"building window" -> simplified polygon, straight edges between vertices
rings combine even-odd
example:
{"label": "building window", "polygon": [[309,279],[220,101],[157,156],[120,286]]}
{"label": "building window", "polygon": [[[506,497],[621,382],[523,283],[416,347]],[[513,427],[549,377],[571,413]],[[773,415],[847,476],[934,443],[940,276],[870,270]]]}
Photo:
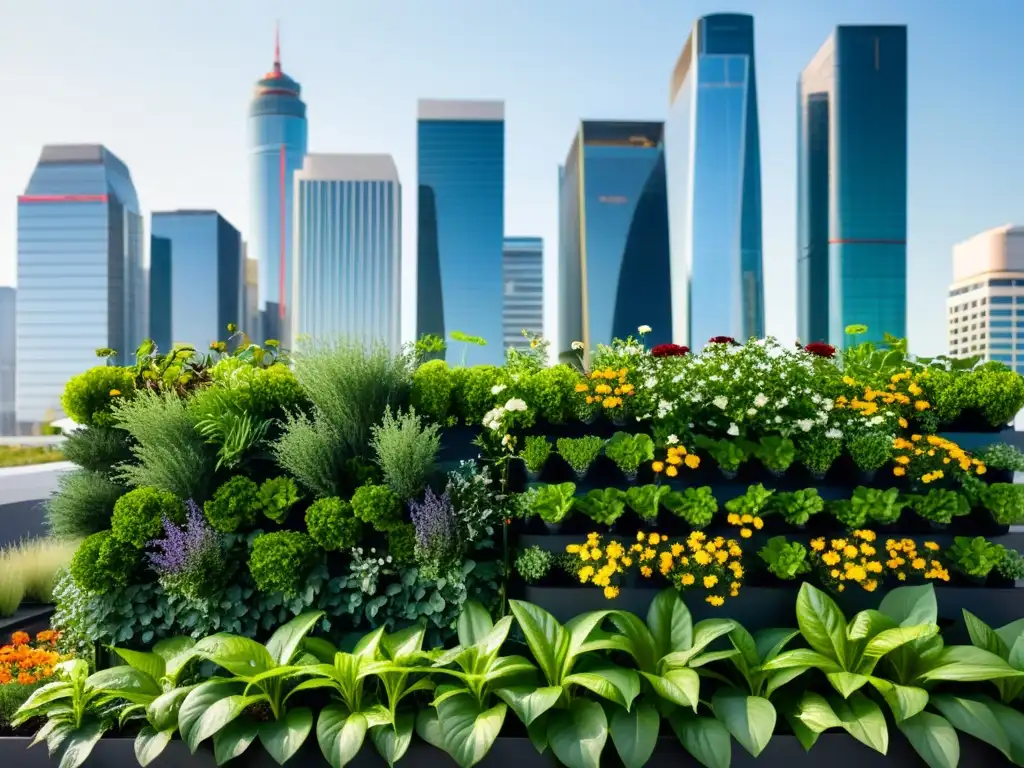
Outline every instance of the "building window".
{"label": "building window", "polygon": [[991,296],[991,304],[1013,304],[1013,296]]}
{"label": "building window", "polygon": [[987,283],[991,287],[1010,287],[1013,285],[1013,281],[1009,279],[992,279]]}
{"label": "building window", "polygon": [[1009,363],[1013,361],[1013,355],[1007,354],[993,354],[990,358],[994,361],[1004,362]]}
{"label": "building window", "polygon": [[987,297],[983,297],[980,301],[981,305],[983,305],[987,304]]}
{"label": "building window", "polygon": [[[989,313],[994,317],[998,316],[1003,317],[1011,316],[1013,313],[1013,311],[1009,309],[994,309]],[[1020,313],[1024,315],[1024,312]]]}
{"label": "building window", "polygon": [[1012,333],[1008,331],[1003,332],[999,332],[993,331],[991,335],[991,339],[1012,339]]}
{"label": "building window", "polygon": [[[993,328],[1009,328],[1013,325],[1012,321],[1008,320],[994,320],[989,324]],[[1024,326],[1024,322],[1017,322],[1018,327]]]}

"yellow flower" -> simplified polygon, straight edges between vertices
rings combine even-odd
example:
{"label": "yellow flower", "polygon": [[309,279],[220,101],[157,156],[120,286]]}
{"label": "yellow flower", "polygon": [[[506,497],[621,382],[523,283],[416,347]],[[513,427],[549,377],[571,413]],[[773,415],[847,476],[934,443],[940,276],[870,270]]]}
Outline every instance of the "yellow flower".
{"label": "yellow flower", "polygon": [[831,551],[826,553],[822,556],[822,560],[826,565],[831,566],[835,565],[839,563],[841,559],[840,555],[837,552]]}
{"label": "yellow flower", "polygon": [[609,385],[605,384],[600,384],[595,387],[595,392],[602,395],[611,394],[612,389]]}
{"label": "yellow flower", "polygon": [[869,573],[880,573],[884,570],[882,565],[879,561],[873,560],[867,563],[865,567]]}
{"label": "yellow flower", "polygon": [[695,542],[701,542],[705,540],[706,536],[703,532],[698,530],[694,530],[688,535],[688,540]]}
{"label": "yellow flower", "polygon": [[665,472],[668,477],[676,477],[678,474],[678,469],[674,466],[670,465],[666,468]]}
{"label": "yellow flower", "polygon": [[716,559],[719,564],[725,564],[729,557],[729,553],[724,550],[720,550],[714,553]]}
{"label": "yellow flower", "polygon": [[742,523],[739,515],[735,513],[729,513],[727,516],[727,522],[731,525],[738,526]]}
{"label": "yellow flower", "polygon": [[755,529],[760,530],[763,528],[764,524],[762,518],[758,517],[754,517],[753,521],[753,525]]}
{"label": "yellow flower", "polygon": [[732,562],[729,566],[731,572],[735,579],[739,579],[743,577],[744,573],[743,567],[737,562]]}
{"label": "yellow flower", "polygon": [[640,570],[641,575],[646,578],[651,578],[653,571],[649,566],[642,566]]}
{"label": "yellow flower", "polygon": [[621,562],[623,566],[627,568],[633,566],[633,559],[627,556],[622,558]]}
{"label": "yellow flower", "polygon": [[697,469],[700,464],[700,458],[693,454],[689,454],[685,457],[684,462],[687,467],[691,469]]}
{"label": "yellow flower", "polygon": [[847,544],[847,540],[844,538],[837,539],[831,540],[831,545],[834,550],[840,550],[844,548]]}
{"label": "yellow flower", "polygon": [[975,471],[979,475],[984,475],[987,471],[987,467],[983,464],[978,464]]}
{"label": "yellow flower", "polygon": [[875,591],[879,583],[875,580],[869,580],[864,582],[862,586],[866,591],[871,592]]}
{"label": "yellow flower", "polygon": [[702,550],[701,550],[694,553],[693,559],[700,565],[706,565],[710,563],[712,558],[710,554]]}
{"label": "yellow flower", "polygon": [[902,466],[898,466],[893,468],[893,474],[896,476],[903,476],[906,474],[906,470]]}
{"label": "yellow flower", "polygon": [[685,551],[683,545],[677,542],[672,544],[671,549],[671,554],[675,557],[679,557]]}
{"label": "yellow flower", "polygon": [[740,528],[740,536],[743,538],[750,538],[752,535],[752,530],[748,528]]}
{"label": "yellow flower", "polygon": [[657,553],[654,549],[648,548],[644,550],[641,559],[643,561],[647,561],[651,560],[655,558]]}
{"label": "yellow flower", "polygon": [[812,550],[817,551],[822,551],[825,547],[825,540],[822,538],[818,538],[816,539],[812,539],[810,543]]}
{"label": "yellow flower", "polygon": [[905,429],[909,427],[908,422],[904,417],[899,417],[898,422],[900,427]]}
{"label": "yellow flower", "polygon": [[902,455],[904,456],[898,456],[894,459],[898,464],[905,465],[909,464],[911,460],[908,456]]}
{"label": "yellow flower", "polygon": [[858,554],[858,550],[855,546],[849,545],[844,548],[842,553],[847,559],[855,558]]}
{"label": "yellow flower", "polygon": [[656,532],[652,532],[649,536],[648,543],[653,546],[658,545],[662,541],[662,537]]}
{"label": "yellow flower", "polygon": [[937,551],[940,549],[939,545],[935,542],[931,541],[927,541],[923,543],[925,548],[931,551]]}
{"label": "yellow flower", "polygon": [[567,553],[576,554],[580,552],[581,546],[577,544],[571,544],[566,547]]}
{"label": "yellow flower", "polygon": [[847,375],[842,378],[843,383],[849,386],[856,386],[856,382],[853,378]]}
{"label": "yellow flower", "polygon": [[847,579],[859,582],[863,581],[867,575],[865,568],[861,566],[856,565],[848,568],[846,573]]}
{"label": "yellow flower", "polygon": [[695,578],[692,574],[688,573],[684,573],[681,577],[680,581],[683,586],[690,586],[694,584]]}
{"label": "yellow flower", "polygon": [[708,595],[705,599],[707,603],[715,607],[719,607],[724,604],[724,598],[716,595]]}
{"label": "yellow flower", "polygon": [[109,392],[109,396],[114,397],[120,396],[121,394],[120,390],[115,389],[111,389]]}
{"label": "yellow flower", "polygon": [[593,576],[594,572],[594,568],[588,565],[581,568],[578,574],[578,577],[581,583],[585,583]]}
{"label": "yellow flower", "polygon": [[645,539],[646,536],[644,532],[638,530],[636,538],[637,542],[641,542],[642,543]]}
{"label": "yellow flower", "polygon": [[652,464],[652,472],[659,473],[663,471],[665,467],[664,463],[661,461],[654,461]]}
{"label": "yellow flower", "polygon": [[923,411],[928,409],[932,406],[927,401],[921,400],[917,400],[914,404],[915,409],[918,411]]}
{"label": "yellow flower", "polygon": [[590,391],[588,385],[582,382],[580,382],[575,385],[575,391],[579,393]]}
{"label": "yellow flower", "polygon": [[714,575],[710,575],[703,578],[703,584],[705,588],[709,589],[714,587],[718,582],[718,577]]}
{"label": "yellow flower", "polygon": [[923,437],[919,434],[915,434],[911,436],[911,441],[915,442],[919,442],[922,438]]}
{"label": "yellow flower", "polygon": [[613,599],[618,596],[619,592],[619,588],[614,586],[606,586],[604,589],[604,594],[605,598],[609,599]]}
{"label": "yellow flower", "polygon": [[914,558],[911,563],[911,567],[916,570],[923,570],[926,566],[926,562],[924,558]]}

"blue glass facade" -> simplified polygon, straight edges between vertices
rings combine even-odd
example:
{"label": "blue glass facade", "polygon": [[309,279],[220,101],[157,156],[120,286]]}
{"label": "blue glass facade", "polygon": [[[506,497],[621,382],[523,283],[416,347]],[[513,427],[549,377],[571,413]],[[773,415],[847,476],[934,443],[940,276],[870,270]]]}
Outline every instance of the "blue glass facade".
{"label": "blue glass facade", "polygon": [[169,240],[171,244],[171,344],[191,344],[202,351],[213,341],[227,339],[227,324],[241,325],[242,320],[242,246],[240,232],[216,211],[200,210],[165,211],[152,213],[152,234]]}
{"label": "blue glass facade", "polygon": [[108,347],[117,351],[117,363],[125,364],[148,333],[148,292],[142,219],[136,194],[127,166],[107,149],[98,145],[46,145],[24,193],[18,200],[17,380],[16,406],[19,431],[28,431],[60,415],[60,397],[68,378],[96,364],[95,349]]}
{"label": "blue glass facade", "polygon": [[0,287],[0,435],[15,435],[16,350],[16,290],[11,287]]}
{"label": "blue glass facade", "polygon": [[698,347],[714,336],[725,335],[740,339],[764,336],[764,303],[762,247],[761,176],[753,17],[741,14],[716,14],[697,19],[671,77],[669,118],[665,126],[671,242],[671,278],[675,342]]}
{"label": "blue glass facade", "polygon": [[249,113],[250,135],[250,187],[251,199],[249,256],[259,262],[259,297],[262,329],[251,333],[266,339],[278,339],[286,349],[290,346],[290,322],[287,299],[292,293],[292,229],[293,173],[300,168],[307,149],[307,129],[306,106],[301,99],[301,85],[282,72],[279,56],[275,56],[273,70],[257,82]]}
{"label": "blue glass facade", "polygon": [[173,336],[172,327],[172,245],[170,239],[151,235],[150,246],[149,298],[150,312],[149,336],[157,346],[158,350],[166,352],[171,349]]}
{"label": "blue glass facade", "polygon": [[504,229],[504,155],[505,137],[504,110],[502,102],[420,101],[418,132],[418,221],[417,336],[428,333],[447,338],[455,331],[485,338],[487,346],[468,349],[466,364],[501,364],[504,358],[502,304],[504,290],[502,268]]}
{"label": "blue glass facade", "polygon": [[649,345],[672,341],[673,309],[670,282],[668,209],[662,122],[583,121],[569,152],[561,176],[559,270],[560,297],[559,352],[565,356],[574,341],[582,341],[588,352],[599,344],[609,344],[613,338],[636,336],[639,325],[649,325],[653,330],[646,338]]}
{"label": "blue glass facade", "polygon": [[293,299],[293,336],[299,348],[309,340],[314,343],[344,339],[370,344],[385,343],[395,354],[401,350],[401,188],[393,159],[386,155],[307,155],[303,168],[296,174],[295,223],[295,291]]}
{"label": "blue glass facade", "polygon": [[503,300],[504,348],[529,349],[530,338],[524,335],[524,330],[530,335],[544,335],[544,278],[543,239],[536,237],[506,237],[504,241],[503,264],[504,295]]}
{"label": "blue glass facade", "polygon": [[858,340],[880,341],[886,332],[900,337],[906,334],[907,138],[907,32],[904,26],[839,26],[804,71],[799,82],[798,201],[798,331],[802,340],[824,340],[841,347],[846,342],[845,329],[850,324],[867,324],[869,333]]}

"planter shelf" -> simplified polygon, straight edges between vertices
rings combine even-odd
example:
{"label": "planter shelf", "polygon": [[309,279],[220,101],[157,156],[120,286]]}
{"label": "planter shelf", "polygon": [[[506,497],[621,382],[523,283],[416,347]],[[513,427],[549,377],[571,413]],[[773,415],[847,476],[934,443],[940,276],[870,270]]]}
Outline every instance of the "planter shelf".
{"label": "planter shelf", "polygon": [[50,627],[50,619],[54,611],[54,606],[39,604],[24,604],[10,617],[0,618],[0,645],[4,644],[10,634],[16,631],[23,631],[33,635]]}

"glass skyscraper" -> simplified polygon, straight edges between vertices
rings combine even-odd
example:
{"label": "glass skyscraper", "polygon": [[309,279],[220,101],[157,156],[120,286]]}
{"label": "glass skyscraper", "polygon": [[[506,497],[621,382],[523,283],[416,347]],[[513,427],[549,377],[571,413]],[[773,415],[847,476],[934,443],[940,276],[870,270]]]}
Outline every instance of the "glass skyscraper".
{"label": "glass skyscraper", "polygon": [[0,435],[15,435],[16,350],[16,290],[11,287],[0,287]]}
{"label": "glass skyscraper", "polygon": [[246,331],[259,340],[276,339],[287,349],[290,345],[290,325],[287,297],[292,293],[292,228],[293,174],[301,165],[307,150],[306,104],[301,100],[301,85],[281,71],[280,46],[276,46],[272,70],[257,82],[249,111],[250,135],[250,190],[251,194],[250,257],[257,259],[260,271],[259,294],[262,329]]}
{"label": "glass skyscraper", "polygon": [[29,431],[60,413],[60,399],[66,380],[97,363],[95,349],[113,348],[119,365],[134,359],[134,352],[148,334],[148,293],[142,220],[134,186],[126,165],[102,145],[45,145],[24,194],[18,198],[18,217],[16,410],[19,431]]}
{"label": "glass skyscraper", "polygon": [[504,153],[505,131],[503,102],[420,100],[418,107],[418,230],[417,335],[434,334],[449,340],[452,331],[485,338],[487,347],[472,346],[465,357],[467,365],[487,363],[498,365],[504,361],[502,303],[504,291],[502,263],[504,232]]}
{"label": "glass skyscraper", "polygon": [[868,334],[857,341],[881,341],[886,332],[901,337],[906,335],[907,131],[907,32],[904,26],[838,26],[803,72],[798,83],[798,336],[804,342],[821,340],[842,347],[846,341],[845,328],[853,324],[868,325]]}
{"label": "glass skyscraper", "polygon": [[292,303],[293,337],[298,345],[343,339],[368,343],[384,343],[397,354],[401,347],[401,188],[395,163],[390,155],[342,155],[308,154],[300,171],[295,176],[295,271]]}
{"label": "glass skyscraper", "polygon": [[581,341],[588,353],[598,344],[609,344],[613,338],[635,337],[641,324],[654,329],[645,339],[649,345],[673,340],[673,308],[669,277],[669,232],[662,122],[583,121],[580,125],[560,174],[559,314],[558,349],[564,358],[574,341]]}
{"label": "glass skyscraper", "polygon": [[504,295],[503,300],[503,323],[504,329],[503,342],[505,348],[529,349],[530,339],[522,334],[524,330],[531,335],[544,335],[544,288],[543,239],[536,237],[506,237],[504,241],[503,264]]}
{"label": "glass skyscraper", "polygon": [[210,210],[180,210],[152,213],[152,235],[170,240],[171,263],[170,297],[171,309],[171,344],[190,344],[198,350],[205,350],[211,342],[228,339],[227,324],[240,325],[244,319],[242,315],[242,246],[240,232],[217,212]]}
{"label": "glass skyscraper", "polygon": [[170,238],[151,235],[150,244],[149,301],[150,310],[149,317],[149,336],[157,346],[158,351],[167,353],[173,346],[172,317],[172,244]]}
{"label": "glass skyscraper", "polygon": [[725,335],[741,340],[764,335],[764,291],[763,287],[761,177],[753,17],[742,14],[714,14],[697,20],[678,60],[670,81],[670,108],[665,130],[669,196],[672,263],[673,341],[700,347],[711,337]]}

